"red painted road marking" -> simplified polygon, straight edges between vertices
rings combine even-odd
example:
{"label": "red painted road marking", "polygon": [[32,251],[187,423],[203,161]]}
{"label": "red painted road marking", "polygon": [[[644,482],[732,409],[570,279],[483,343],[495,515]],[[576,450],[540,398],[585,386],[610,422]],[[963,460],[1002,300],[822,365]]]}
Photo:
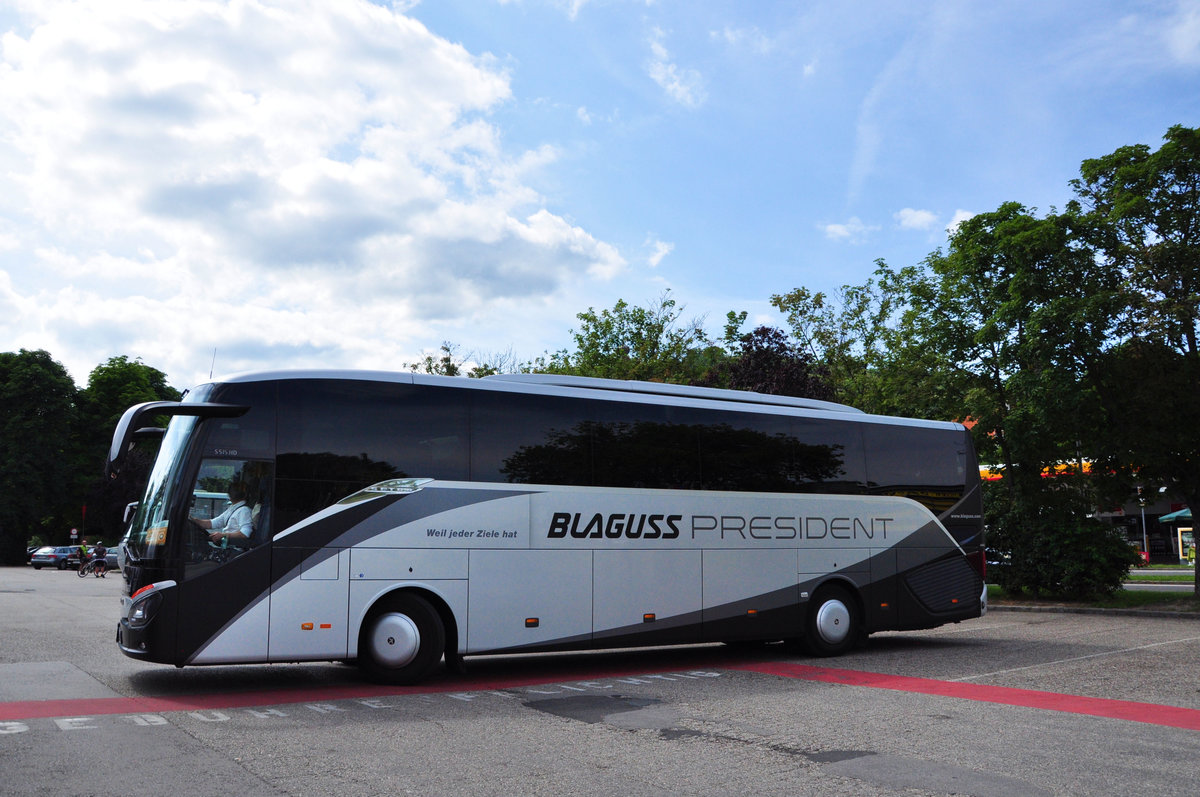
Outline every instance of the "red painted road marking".
{"label": "red painted road marking", "polygon": [[[564,678],[553,678],[543,674],[522,678],[454,678],[450,681],[407,687],[390,687],[368,684],[170,697],[123,697],[9,702],[0,704],[0,722],[60,717],[142,714],[227,709],[406,695],[475,692],[560,683],[572,683],[670,673],[679,678],[687,677],[688,668],[666,667],[659,669],[640,667],[635,670],[572,671]],[[885,689],[1140,722],[1200,731],[1200,710],[1122,700],[1095,698],[1032,690],[778,662],[709,662],[703,670],[723,669],[752,672],[773,676],[852,686]]]}
{"label": "red painted road marking", "polygon": [[220,693],[171,697],[119,697],[0,702],[0,722],[44,718],[125,714],[152,714],[169,712],[212,710],[408,695],[477,692],[561,683],[573,683],[671,673],[677,678],[698,677],[686,675],[690,671],[711,671],[723,665],[710,662],[700,667],[677,667],[586,670],[563,672],[559,678],[542,674],[525,677],[454,677],[442,682],[434,681],[417,686],[387,686],[365,683],[310,688],[306,687],[238,693]]}
{"label": "red painted road marking", "polygon": [[1200,710],[1139,702],[1071,695],[1008,687],[921,678],[778,662],[731,665],[729,669],[744,670],[798,679],[909,692],[1118,719],[1200,731]]}

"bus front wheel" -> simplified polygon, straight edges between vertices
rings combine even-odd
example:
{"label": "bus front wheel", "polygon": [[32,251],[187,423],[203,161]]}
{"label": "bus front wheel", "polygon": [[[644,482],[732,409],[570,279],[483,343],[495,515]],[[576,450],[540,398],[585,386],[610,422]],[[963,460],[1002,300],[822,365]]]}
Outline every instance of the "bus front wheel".
{"label": "bus front wheel", "polygon": [[445,632],[440,616],[427,600],[415,594],[399,594],[385,599],[372,611],[360,634],[358,662],[372,680],[392,684],[412,684],[425,677],[441,658],[445,642]]}
{"label": "bus front wheel", "polygon": [[862,628],[861,612],[852,594],[844,587],[833,585],[821,588],[810,604],[804,640],[809,652],[818,656],[835,656],[848,652],[857,644]]}

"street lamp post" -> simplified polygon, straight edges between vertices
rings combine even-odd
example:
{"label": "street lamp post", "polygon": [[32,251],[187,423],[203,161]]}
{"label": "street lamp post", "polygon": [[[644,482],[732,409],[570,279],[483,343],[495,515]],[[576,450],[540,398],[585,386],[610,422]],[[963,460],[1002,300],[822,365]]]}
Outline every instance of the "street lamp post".
{"label": "street lamp post", "polygon": [[1149,556],[1147,531],[1145,519],[1145,499],[1142,493],[1142,488],[1139,484],[1137,488],[1141,517],[1141,523],[1143,534],[1143,561],[1149,565]]}

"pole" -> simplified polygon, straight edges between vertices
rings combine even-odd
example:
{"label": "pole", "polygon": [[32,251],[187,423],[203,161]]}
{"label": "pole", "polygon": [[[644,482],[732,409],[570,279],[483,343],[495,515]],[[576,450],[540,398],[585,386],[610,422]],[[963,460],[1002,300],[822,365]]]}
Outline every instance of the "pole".
{"label": "pole", "polygon": [[1148,542],[1145,517],[1144,505],[1141,509],[1141,522],[1143,533],[1143,544],[1144,560],[1148,565],[1149,563]]}
{"label": "pole", "polygon": [[1143,495],[1142,486],[1137,486],[1138,502],[1140,507],[1141,517],[1141,522],[1143,534],[1143,560],[1145,564],[1149,565],[1149,556],[1147,531],[1145,519],[1145,499]]}

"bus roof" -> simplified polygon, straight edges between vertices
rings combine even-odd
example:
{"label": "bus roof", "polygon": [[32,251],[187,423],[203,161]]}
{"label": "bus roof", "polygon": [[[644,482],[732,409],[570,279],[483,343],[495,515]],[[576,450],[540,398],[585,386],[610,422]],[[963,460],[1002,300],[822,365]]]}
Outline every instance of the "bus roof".
{"label": "bus roof", "polygon": [[765,394],[748,391],[722,389],[663,383],[548,374],[501,374],[487,377],[485,379],[537,385],[544,385],[665,396],[673,396],[698,399],[782,406],[829,411],[861,413],[858,409],[842,404],[815,399]]}
{"label": "bus roof", "polygon": [[754,392],[651,382],[546,374],[498,374],[479,379],[387,371],[338,369],[285,369],[242,373],[215,380],[212,383],[239,383],[282,380],[333,379],[385,382],[548,395],[587,397],[614,400],[623,399],[639,403],[662,403],[682,406],[725,405],[725,409],[739,408],[768,413],[793,410],[861,421],[960,429],[962,425],[951,422],[873,415],[848,405],[814,399],[765,394]]}

